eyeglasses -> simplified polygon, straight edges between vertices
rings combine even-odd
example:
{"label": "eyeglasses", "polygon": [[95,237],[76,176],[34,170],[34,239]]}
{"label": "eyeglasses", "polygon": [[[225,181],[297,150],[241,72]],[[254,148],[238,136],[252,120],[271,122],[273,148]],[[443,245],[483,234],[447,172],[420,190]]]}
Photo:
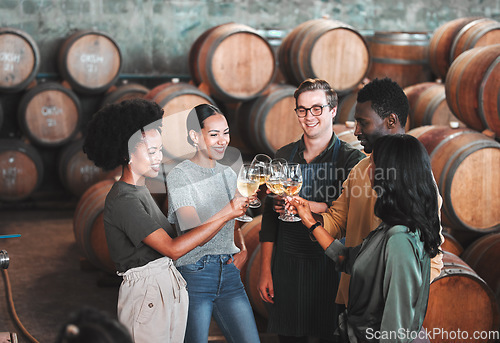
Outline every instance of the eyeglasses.
{"label": "eyeglasses", "polygon": [[296,114],[299,118],[306,117],[308,110],[314,116],[319,116],[323,113],[323,108],[330,106],[327,104],[325,105],[316,105],[309,108],[299,107],[294,109],[294,110]]}

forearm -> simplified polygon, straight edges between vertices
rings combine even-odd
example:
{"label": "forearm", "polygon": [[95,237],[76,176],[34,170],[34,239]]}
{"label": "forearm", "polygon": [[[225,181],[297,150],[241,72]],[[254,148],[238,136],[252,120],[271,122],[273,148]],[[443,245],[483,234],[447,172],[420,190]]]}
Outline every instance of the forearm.
{"label": "forearm", "polygon": [[[322,227],[324,226],[320,226],[316,228],[315,228],[312,233],[317,241],[321,246],[325,251],[331,244],[335,239]],[[308,228],[311,226],[307,226]]]}
{"label": "forearm", "polygon": [[224,214],[219,212],[202,224],[199,224],[199,218],[196,223],[191,223],[191,226],[184,222],[184,227],[192,227],[192,229],[187,230],[181,235],[175,238],[173,241],[175,248],[181,252],[181,256],[198,246],[202,246],[212,239],[228,221],[233,218],[228,214]]}
{"label": "forearm", "polygon": [[273,242],[262,242],[261,245],[261,274],[270,274],[271,272],[271,267],[272,255],[274,244]]}

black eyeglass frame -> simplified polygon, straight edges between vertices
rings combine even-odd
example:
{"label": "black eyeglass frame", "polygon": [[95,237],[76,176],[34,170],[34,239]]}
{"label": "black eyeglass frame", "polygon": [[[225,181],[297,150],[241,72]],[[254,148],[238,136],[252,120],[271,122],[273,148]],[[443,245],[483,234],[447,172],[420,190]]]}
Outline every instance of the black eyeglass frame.
{"label": "black eyeglass frame", "polygon": [[[329,104],[324,104],[326,105],[315,105],[309,108],[302,107],[296,108],[294,110],[296,114],[299,118],[303,118],[307,116],[307,112],[309,111],[310,112],[312,116],[321,116],[323,112],[323,108],[330,106]],[[314,114],[311,110],[315,107],[320,107],[321,109],[319,114]],[[305,114],[301,116],[298,112],[299,108],[301,110],[305,110]]]}

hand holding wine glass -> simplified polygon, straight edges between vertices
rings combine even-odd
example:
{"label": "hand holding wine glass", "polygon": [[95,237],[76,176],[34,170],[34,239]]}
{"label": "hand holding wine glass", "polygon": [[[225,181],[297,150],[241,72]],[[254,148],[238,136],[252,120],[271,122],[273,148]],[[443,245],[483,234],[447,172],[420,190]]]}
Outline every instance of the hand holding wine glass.
{"label": "hand holding wine glass", "polygon": [[[284,201],[282,197],[285,195],[283,184],[285,180],[285,173],[286,169],[287,161],[283,159],[275,159],[271,161],[269,170],[271,174],[266,182],[266,185],[269,191],[273,193],[268,195],[274,199],[274,210],[280,214],[279,219],[282,219],[284,215]],[[282,205],[281,208],[278,209],[279,205]]]}
{"label": "hand holding wine glass", "polygon": [[[240,194],[245,197],[249,197],[253,195],[257,190],[259,186],[259,182],[256,176],[257,171],[251,165],[247,164],[243,164],[239,172],[237,180],[237,188]],[[253,221],[251,217],[246,214],[235,219],[241,221],[248,222]]]}
{"label": "hand holding wine glass", "polygon": [[[269,175],[269,170],[270,164],[272,160],[268,155],[264,154],[257,154],[253,159],[251,163],[252,168],[255,172],[255,176],[259,182],[259,186],[265,183]],[[251,201],[249,206],[253,208],[257,208],[261,206],[261,202],[257,197],[255,200]]]}
{"label": "hand holding wine glass", "polygon": [[[286,179],[283,182],[283,187],[284,191],[287,196],[292,197],[299,194],[302,184],[303,180],[300,165],[296,163],[288,163],[285,169],[285,175]],[[293,222],[300,221],[300,218],[290,214],[287,209],[285,216],[282,220],[288,222]]]}

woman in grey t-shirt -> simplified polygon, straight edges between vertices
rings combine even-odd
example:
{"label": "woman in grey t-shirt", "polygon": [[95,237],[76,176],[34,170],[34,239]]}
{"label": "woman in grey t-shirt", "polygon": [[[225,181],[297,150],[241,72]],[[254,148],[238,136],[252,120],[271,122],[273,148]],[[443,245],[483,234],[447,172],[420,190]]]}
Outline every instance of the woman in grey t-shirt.
{"label": "woman in grey t-shirt", "polygon": [[227,221],[242,215],[247,208],[248,198],[238,197],[227,204],[205,224],[179,237],[175,237],[175,232],[156,204],[145,185],[146,178],[158,176],[162,160],[162,138],[159,131],[161,125],[163,110],[156,103],[140,99],[133,99],[104,107],[95,114],[89,124],[83,150],[97,166],[110,170],[122,165],[122,174],[119,180],[115,183],[106,197],[104,213],[104,222],[106,237],[110,255],[115,264],[118,274],[123,276],[123,281],[120,287],[118,302],[118,319],[130,332],[135,342],[168,342],[177,343],[183,341],[187,318],[188,298],[185,281],[174,266],[172,262],[209,239],[221,229]]}
{"label": "woman in grey t-shirt", "polygon": [[[241,280],[239,267],[246,261],[246,250],[241,243],[239,249],[234,242],[243,243],[241,231],[235,237],[234,218],[225,223],[220,231],[204,243],[177,260],[176,265],[188,284],[189,302],[188,320],[185,343],[207,342],[212,314],[228,342],[243,343],[260,342],[252,310]],[[177,232],[181,237],[207,222],[226,205],[235,196],[237,176],[232,169],[217,162],[224,157],[230,140],[228,124],[223,114],[213,105],[202,104],[195,107],[189,114],[187,120],[188,140],[196,149],[195,156],[180,163],[171,170],[167,178],[169,213],[168,218],[170,222],[176,225]]]}

